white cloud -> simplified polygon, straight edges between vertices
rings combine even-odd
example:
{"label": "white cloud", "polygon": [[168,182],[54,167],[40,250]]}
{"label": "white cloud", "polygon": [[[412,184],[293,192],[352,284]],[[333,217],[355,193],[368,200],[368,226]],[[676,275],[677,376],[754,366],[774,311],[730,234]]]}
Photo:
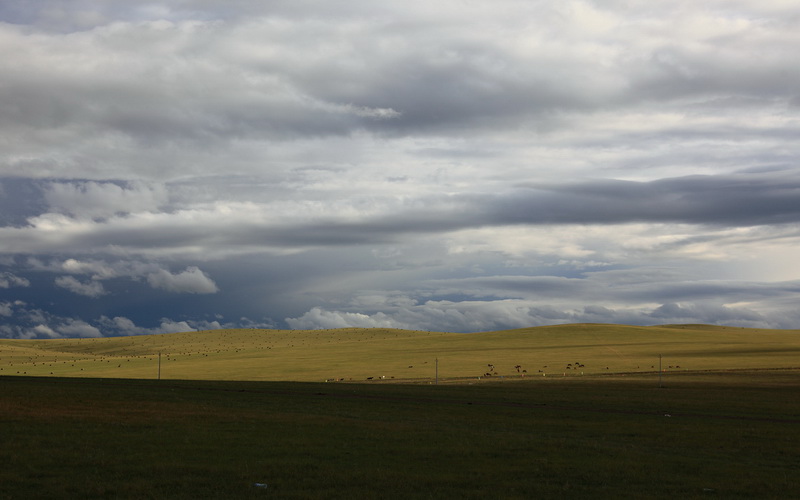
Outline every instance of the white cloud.
{"label": "white cloud", "polygon": [[297,318],[286,318],[287,324],[294,329],[315,329],[357,327],[366,328],[380,327],[391,328],[407,328],[407,325],[400,323],[381,312],[371,315],[358,313],[335,311],[329,311],[316,307]]}
{"label": "white cloud", "polygon": [[185,321],[176,322],[171,320],[166,319],[162,321],[160,327],[153,332],[158,333],[170,333],[189,332],[196,331],[196,329],[192,327]]}
{"label": "white cloud", "polygon": [[[147,330],[137,327],[133,321],[124,317],[114,317],[112,321],[113,325],[120,335],[127,336],[144,334],[149,333]],[[108,323],[107,318],[105,318],[100,321],[105,324]]]}
{"label": "white cloud", "polygon": [[62,336],[47,325],[37,325],[32,329],[32,333],[37,337],[55,338],[59,338]]}
{"label": "white cloud", "polygon": [[755,307],[766,307],[766,303],[747,306],[726,306],[715,301],[702,301],[684,304],[669,303],[658,305],[643,304],[605,307],[597,305],[588,306],[578,309],[568,309],[569,305],[557,303],[550,305],[535,301],[514,299],[459,302],[445,301],[429,301],[413,307],[396,308],[389,311],[370,314],[325,309],[316,307],[295,318],[286,318],[287,325],[296,329],[317,329],[355,327],[369,328],[380,327],[456,332],[477,332],[571,323],[608,323],[650,325],[673,323],[699,323],[761,328],[792,328],[800,319],[800,314],[761,314]]}
{"label": "white cloud", "polygon": [[239,325],[232,324],[222,325],[217,321],[213,321],[199,320],[201,321],[190,320],[178,321],[167,318],[159,319],[158,326],[152,327],[143,327],[138,325],[132,320],[126,317],[117,316],[112,319],[104,316],[97,320],[98,330],[103,332],[104,336],[119,336],[152,335],[217,329],[239,327]]}
{"label": "white cloud", "polygon": [[30,282],[28,279],[17,276],[15,274],[8,272],[0,273],[0,288],[8,289],[15,286],[20,287],[30,287]]}
{"label": "white cloud", "polygon": [[531,302],[515,300],[503,300],[499,301],[472,301],[459,303],[447,301],[430,301],[413,307],[396,309],[389,312],[378,312],[371,315],[339,311],[330,311],[315,307],[298,318],[287,318],[286,322],[293,328],[302,329],[314,329],[356,327],[387,327],[420,330],[464,332],[485,331],[568,322],[571,314],[546,307],[534,307]]}
{"label": "white cloud", "polygon": [[10,317],[14,314],[13,313],[12,303],[8,302],[0,302],[0,316]]}
{"label": "white cloud", "polygon": [[132,320],[126,317],[118,316],[113,319],[103,316],[92,322],[74,318],[57,316],[40,310],[31,310],[24,308],[25,304],[18,301],[14,303],[0,302],[0,316],[21,320],[21,324],[8,324],[0,325],[0,337],[28,339],[41,338],[95,338],[110,336],[156,335],[161,334],[244,327],[251,328],[270,328],[275,326],[253,322],[243,317],[240,323],[228,323],[224,325],[218,321],[196,320],[175,320],[168,318],[161,318],[156,327],[140,327]]}
{"label": "white cloud", "polygon": [[100,261],[82,261],[70,258],[61,263],[61,268],[63,271],[75,274],[91,274],[93,279],[97,280],[114,278],[122,275],[129,274],[129,272],[121,271],[114,266],[108,263]]}
{"label": "white cloud", "polygon": [[154,288],[163,289],[171,292],[180,293],[185,293],[206,294],[219,292],[219,290],[215,282],[206,274],[197,267],[191,266],[184,271],[176,274],[174,274],[162,269],[155,273],[149,274],[147,278],[148,283]]}
{"label": "white cloud", "polygon": [[99,297],[107,293],[102,283],[94,280],[86,282],[82,282],[71,276],[60,276],[55,279],[55,284],[60,287],[68,290],[79,295],[95,298]]}
{"label": "white cloud", "polygon": [[96,338],[102,337],[102,334],[99,329],[81,320],[70,320],[56,327],[57,331],[63,336],[69,337]]}
{"label": "white cloud", "polygon": [[67,272],[78,275],[90,275],[90,281],[83,282],[72,276],[62,276],[55,279],[56,285],[82,295],[96,297],[107,293],[101,281],[117,278],[125,277],[137,280],[143,276],[151,287],[177,293],[196,293],[200,294],[215,293],[219,290],[215,282],[204,272],[195,266],[189,266],[184,271],[177,273],[172,273],[155,263],[148,263],[136,261],[117,260],[113,261],[91,260],[80,260],[72,258],[60,262],[56,261],[44,262],[37,259],[30,259],[29,264],[38,271]]}

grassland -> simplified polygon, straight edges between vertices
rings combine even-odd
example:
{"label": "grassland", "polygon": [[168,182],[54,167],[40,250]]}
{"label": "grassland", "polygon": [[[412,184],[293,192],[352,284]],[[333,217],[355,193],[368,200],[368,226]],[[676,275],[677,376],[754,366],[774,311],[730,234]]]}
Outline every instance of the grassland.
{"label": "grassland", "polygon": [[[587,498],[800,498],[800,403],[800,332],[684,325],[641,327],[610,325],[569,325],[472,334],[370,329],[311,331],[228,330],[124,338],[0,341],[0,498]],[[438,358],[440,385],[433,385]],[[663,373],[658,372],[658,355],[663,355]]]}
{"label": "grassland", "polygon": [[161,379],[281,381],[365,381],[428,382],[435,379],[437,371],[441,383],[500,379],[592,376],[610,374],[657,374],[661,354],[663,375],[685,371],[800,368],[800,331],[747,329],[698,325],[671,325],[656,327],[580,324],[467,334],[379,329],[345,329],[306,331],[250,330],[223,330],[118,338],[39,340],[0,340],[0,375]]}
{"label": "grassland", "polygon": [[800,498],[800,385],[796,371],[739,371],[724,373],[675,373],[664,388],[656,387],[649,376],[570,378],[466,385],[196,381],[22,377],[0,377],[0,498],[343,498],[503,498]]}

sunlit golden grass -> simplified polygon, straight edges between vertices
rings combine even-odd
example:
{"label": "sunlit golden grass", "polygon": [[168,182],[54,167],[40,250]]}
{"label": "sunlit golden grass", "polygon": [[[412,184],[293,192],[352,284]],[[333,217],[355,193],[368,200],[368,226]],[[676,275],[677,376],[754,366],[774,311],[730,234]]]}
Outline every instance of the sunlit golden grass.
{"label": "sunlit golden grass", "polygon": [[0,340],[0,375],[119,378],[159,378],[165,379],[322,381],[326,380],[427,382],[435,380],[438,361],[439,382],[502,380],[538,377],[586,377],[607,374],[657,373],[660,354],[665,373],[711,370],[794,368],[800,366],[800,330],[769,330],[697,325],[672,325],[648,327],[596,324],[577,324],[480,333],[455,333],[356,328],[304,331],[240,329],[115,338],[40,340]]}

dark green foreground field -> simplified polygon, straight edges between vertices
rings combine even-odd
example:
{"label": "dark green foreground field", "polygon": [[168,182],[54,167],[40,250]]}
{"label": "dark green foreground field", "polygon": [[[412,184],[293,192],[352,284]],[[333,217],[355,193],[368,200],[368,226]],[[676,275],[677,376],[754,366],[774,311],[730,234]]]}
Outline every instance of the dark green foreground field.
{"label": "dark green foreground field", "polygon": [[659,389],[657,375],[522,380],[468,385],[347,384],[0,377],[0,497],[9,498],[588,498],[800,498],[800,372],[772,370],[697,374],[671,373]]}

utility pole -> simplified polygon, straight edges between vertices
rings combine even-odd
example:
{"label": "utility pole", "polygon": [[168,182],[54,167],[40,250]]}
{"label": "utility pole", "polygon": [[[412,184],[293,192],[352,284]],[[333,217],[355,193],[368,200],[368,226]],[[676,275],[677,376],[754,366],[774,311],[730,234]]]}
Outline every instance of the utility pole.
{"label": "utility pole", "polygon": [[663,355],[659,354],[659,388],[662,388],[662,356]]}
{"label": "utility pole", "polygon": [[158,380],[162,379],[161,378],[161,351],[159,351],[158,354]]}
{"label": "utility pole", "polygon": [[438,385],[438,358],[436,358],[435,361],[435,385]]}

